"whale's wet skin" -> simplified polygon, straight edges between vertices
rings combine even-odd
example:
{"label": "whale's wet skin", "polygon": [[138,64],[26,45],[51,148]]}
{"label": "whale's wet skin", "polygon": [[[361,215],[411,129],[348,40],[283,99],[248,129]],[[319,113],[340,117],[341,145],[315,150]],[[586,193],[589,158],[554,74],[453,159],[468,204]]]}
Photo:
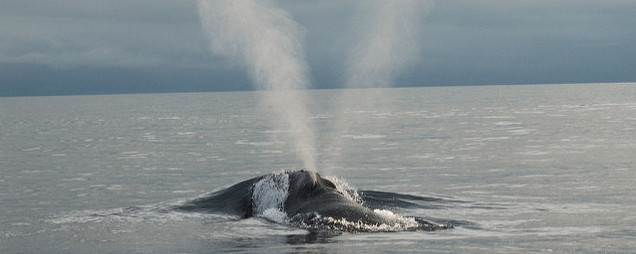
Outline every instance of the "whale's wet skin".
{"label": "whale's wet skin", "polygon": [[360,195],[354,190],[337,185],[330,180],[322,177],[314,171],[300,170],[265,175],[244,181],[204,197],[190,201],[183,205],[176,207],[177,210],[195,212],[224,213],[238,216],[242,218],[259,217],[280,223],[295,225],[302,228],[362,232],[372,231],[435,230],[452,228],[452,223],[436,223],[417,217],[404,217],[385,209],[405,207],[416,204],[409,202],[409,199],[421,199],[420,197],[384,192],[364,191]]}

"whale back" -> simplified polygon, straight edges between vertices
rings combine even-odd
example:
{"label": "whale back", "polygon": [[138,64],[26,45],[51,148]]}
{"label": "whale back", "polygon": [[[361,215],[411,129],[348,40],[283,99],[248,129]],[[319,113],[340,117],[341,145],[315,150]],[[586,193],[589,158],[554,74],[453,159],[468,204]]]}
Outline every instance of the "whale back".
{"label": "whale back", "polygon": [[[435,230],[452,228],[452,226],[431,223],[421,218],[416,217],[410,221],[402,217],[387,215],[387,210],[374,211],[373,209],[383,208],[387,204],[394,204],[400,206],[417,204],[401,201],[402,199],[415,201],[418,197],[392,193],[372,192],[364,192],[363,197],[366,205],[368,199],[371,208],[362,205],[361,201],[354,200],[350,195],[346,195],[339,191],[334,183],[313,171],[303,170],[270,174],[249,179],[213,193],[209,196],[198,198],[174,207],[175,210],[187,212],[206,212],[230,214],[246,218],[254,216],[263,216],[263,212],[269,211],[272,207],[287,217],[280,222],[288,221],[305,228],[342,230],[353,231],[401,230],[407,228],[415,228],[425,230]],[[278,215],[275,211],[266,216]],[[269,202],[260,202],[259,197]]]}
{"label": "whale back", "polygon": [[198,198],[176,207],[174,208],[181,211],[196,212],[216,212],[241,216],[243,218],[247,218],[253,216],[252,192],[251,191],[253,184],[259,181],[263,178],[262,176],[249,179],[213,193],[205,197]]}
{"label": "whale back", "polygon": [[347,197],[336,188],[335,184],[327,179],[323,178],[317,173],[313,171],[302,170],[289,173],[290,186],[289,187],[289,195],[285,203],[285,210],[289,217],[304,218],[310,218],[317,215],[324,217],[330,217],[336,219],[344,219],[351,222],[363,222],[369,224],[377,224],[386,223],[385,219],[378,215],[368,208]]}

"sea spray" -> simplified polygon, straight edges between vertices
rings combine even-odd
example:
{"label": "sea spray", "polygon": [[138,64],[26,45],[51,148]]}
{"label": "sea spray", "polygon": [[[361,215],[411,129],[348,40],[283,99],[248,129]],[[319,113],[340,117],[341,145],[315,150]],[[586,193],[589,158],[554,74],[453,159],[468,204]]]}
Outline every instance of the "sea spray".
{"label": "sea spray", "polygon": [[275,128],[284,130],[286,141],[293,143],[297,158],[302,161],[304,168],[315,169],[315,148],[313,130],[306,105],[309,101],[303,89],[309,88],[308,68],[305,58],[301,41],[305,33],[302,27],[296,23],[288,12],[277,7],[275,2],[270,0],[199,0],[198,5],[200,21],[213,53],[227,57],[237,64],[244,65],[258,90],[265,90],[263,100],[266,108],[271,108]]}

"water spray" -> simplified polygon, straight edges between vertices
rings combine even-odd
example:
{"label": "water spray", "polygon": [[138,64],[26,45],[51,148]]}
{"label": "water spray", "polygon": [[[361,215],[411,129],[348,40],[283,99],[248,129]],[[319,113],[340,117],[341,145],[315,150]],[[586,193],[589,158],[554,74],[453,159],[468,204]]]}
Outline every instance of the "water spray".
{"label": "water spray", "polygon": [[[411,0],[367,0],[358,2],[358,14],[352,18],[351,23],[352,36],[356,41],[348,51],[345,74],[345,88],[387,88],[392,86],[396,76],[407,66],[419,60],[420,47],[416,40],[420,34],[422,19],[434,5],[433,1]],[[332,150],[342,149],[346,153],[348,143],[342,137],[354,131],[351,122],[363,123],[364,114],[351,114],[352,111],[374,111],[388,109],[390,105],[382,94],[382,90],[373,89],[363,92],[357,92],[353,95],[345,92],[337,100],[342,103],[339,108],[338,117],[335,124],[330,146]],[[338,163],[335,154],[328,161]],[[347,157],[345,153],[338,157]]]}
{"label": "water spray", "polygon": [[294,21],[291,15],[286,11],[277,7],[275,1],[261,0],[198,0],[198,6],[200,19],[206,36],[210,43],[210,48],[215,54],[225,56],[237,63],[245,66],[257,89],[267,91],[263,97],[263,103],[272,108],[273,122],[276,128],[282,129],[288,134],[287,139],[295,144],[295,152],[305,168],[315,169],[315,150],[313,130],[310,121],[309,113],[306,107],[308,100],[304,90],[310,87],[308,76],[308,69],[301,41],[305,33],[302,27]]}

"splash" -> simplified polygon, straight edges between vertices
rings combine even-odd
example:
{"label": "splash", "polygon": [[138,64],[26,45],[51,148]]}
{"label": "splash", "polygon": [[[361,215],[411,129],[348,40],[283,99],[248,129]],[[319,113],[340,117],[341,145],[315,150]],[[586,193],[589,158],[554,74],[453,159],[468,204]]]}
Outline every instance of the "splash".
{"label": "splash", "polygon": [[216,54],[224,56],[238,64],[245,66],[257,89],[267,91],[262,98],[266,108],[270,108],[274,116],[272,120],[275,127],[284,130],[287,135],[287,141],[294,143],[296,155],[302,162],[305,168],[315,169],[315,149],[313,131],[306,105],[309,100],[302,90],[310,87],[308,76],[308,69],[301,41],[304,36],[304,30],[294,21],[289,13],[277,7],[275,2],[270,0],[245,0],[241,1],[229,0],[199,0],[198,5],[200,20],[206,36],[210,43],[210,50]]}
{"label": "splash", "polygon": [[296,216],[290,219],[292,222],[297,223],[299,227],[307,229],[336,231],[359,232],[387,232],[410,231],[420,229],[425,229],[413,218],[403,217],[386,210],[381,210],[375,209],[375,213],[388,219],[390,219],[391,223],[373,224],[367,224],[360,221],[349,221],[343,218],[324,217],[318,214],[313,215],[311,218],[303,218],[300,216]]}

